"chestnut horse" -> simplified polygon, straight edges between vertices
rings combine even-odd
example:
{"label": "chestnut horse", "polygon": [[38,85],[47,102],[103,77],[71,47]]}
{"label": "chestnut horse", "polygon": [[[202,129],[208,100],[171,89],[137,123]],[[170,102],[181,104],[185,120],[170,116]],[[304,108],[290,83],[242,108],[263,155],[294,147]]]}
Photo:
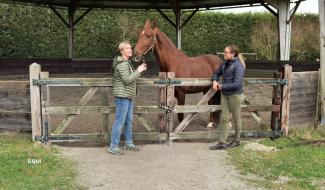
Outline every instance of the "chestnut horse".
{"label": "chestnut horse", "polygon": [[[156,22],[154,22],[154,26],[152,27],[149,18],[145,23],[143,30],[140,34],[136,45],[134,49],[134,56],[137,61],[141,60],[145,54],[152,49],[159,64],[160,70],[162,72],[174,72],[176,78],[211,78],[213,74],[222,64],[222,60],[218,56],[209,54],[195,57],[189,57],[179,50],[177,48],[169,38],[156,26]],[[178,105],[185,105],[185,94],[203,92],[204,94],[209,90],[211,86],[186,86],[182,87],[175,87],[175,97],[178,101]],[[212,127],[213,122],[219,122],[219,112],[215,112],[210,114],[209,123],[207,127]],[[209,104],[220,104],[220,97],[220,93],[216,93],[219,97],[210,99]],[[180,123],[183,120],[184,114],[179,112],[178,117]]]}

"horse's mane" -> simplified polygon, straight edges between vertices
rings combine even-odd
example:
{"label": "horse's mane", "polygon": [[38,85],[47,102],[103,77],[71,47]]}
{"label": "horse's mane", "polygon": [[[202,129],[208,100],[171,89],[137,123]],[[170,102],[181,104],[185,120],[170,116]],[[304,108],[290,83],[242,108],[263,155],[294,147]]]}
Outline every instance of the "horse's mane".
{"label": "horse's mane", "polygon": [[[157,27],[155,27],[156,32],[157,36],[157,40],[161,40],[164,38],[165,39],[166,39],[165,43],[167,43],[177,51],[174,52],[178,55],[176,56],[187,56],[184,52],[178,49],[175,45],[164,32],[163,32]],[[158,38],[162,36],[163,38]]]}

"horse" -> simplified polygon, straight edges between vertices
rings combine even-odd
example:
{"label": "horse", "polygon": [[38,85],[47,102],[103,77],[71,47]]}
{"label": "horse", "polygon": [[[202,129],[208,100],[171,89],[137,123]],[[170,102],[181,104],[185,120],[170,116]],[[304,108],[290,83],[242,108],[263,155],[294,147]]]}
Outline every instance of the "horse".
{"label": "horse", "polygon": [[[176,78],[211,78],[214,72],[221,66],[223,62],[218,56],[210,54],[202,55],[195,57],[190,57],[176,47],[166,34],[157,27],[156,20],[152,26],[149,18],[145,22],[143,29],[140,33],[134,49],[134,57],[136,61],[142,60],[145,54],[152,50],[159,64],[160,72],[174,72]],[[197,93],[201,92],[205,93],[209,90],[211,86],[181,86],[179,87],[175,87],[175,98],[177,99],[178,105],[185,105],[185,94]],[[214,122],[219,123],[219,118],[220,112],[211,112],[207,127],[212,127]],[[220,93],[216,93],[215,98],[211,98],[208,103],[210,104],[216,105],[220,104]],[[184,113],[178,113],[178,119],[180,123],[183,119]]]}

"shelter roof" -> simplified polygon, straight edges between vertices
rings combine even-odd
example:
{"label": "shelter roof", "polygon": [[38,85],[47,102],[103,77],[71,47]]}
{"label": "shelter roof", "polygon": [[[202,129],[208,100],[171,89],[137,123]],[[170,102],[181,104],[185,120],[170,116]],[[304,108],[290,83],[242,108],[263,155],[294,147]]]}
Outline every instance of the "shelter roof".
{"label": "shelter roof", "polygon": [[11,0],[11,2],[27,3],[28,4],[47,6],[47,5],[59,7],[65,7],[74,6],[84,8],[111,8],[134,9],[179,9],[189,9],[204,8],[208,9],[210,8],[231,6],[248,5],[260,4],[265,2],[265,0]]}

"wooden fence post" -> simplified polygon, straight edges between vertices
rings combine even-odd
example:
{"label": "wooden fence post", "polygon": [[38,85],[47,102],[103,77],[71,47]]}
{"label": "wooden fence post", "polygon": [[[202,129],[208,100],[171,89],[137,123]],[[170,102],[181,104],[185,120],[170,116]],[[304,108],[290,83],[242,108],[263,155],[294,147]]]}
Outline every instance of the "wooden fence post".
{"label": "wooden fence post", "polygon": [[288,83],[287,85],[283,85],[282,97],[281,116],[281,130],[285,133],[283,134],[288,135],[289,121],[290,100],[291,79],[292,72],[292,68],[290,65],[286,64],[283,69],[283,79],[288,81]]}
{"label": "wooden fence post", "polygon": [[[167,89],[167,93],[166,100],[167,106],[174,106],[175,104],[175,100],[174,96],[175,92],[175,86],[168,86]],[[168,133],[172,133],[173,131],[173,118],[174,114],[171,112],[167,119],[168,124],[169,128],[167,130]],[[174,80],[175,76],[175,73],[173,72],[168,72],[167,74],[167,78],[173,80]]]}
{"label": "wooden fence post", "polygon": [[[166,97],[167,94],[166,90],[166,86],[159,86],[158,89],[158,104],[164,106],[166,106],[167,102]],[[158,122],[159,132],[165,132],[166,130],[166,114],[164,113],[160,114],[158,114]],[[166,78],[166,73],[164,72],[159,72],[159,80],[165,80]]]}
{"label": "wooden fence post", "polygon": [[[274,138],[275,138],[279,137],[280,133],[279,134],[280,128],[280,122],[281,112],[279,111],[272,111],[271,116],[271,127],[274,132]],[[273,87],[272,104],[275,105],[281,105],[281,95],[282,89],[281,84],[278,83],[275,87],[274,85]],[[280,79],[282,79],[282,73],[278,72],[275,73],[275,78]]]}
{"label": "wooden fence post", "polygon": [[35,137],[38,136],[40,137],[42,135],[41,130],[41,113],[40,100],[41,102],[40,95],[40,87],[38,86],[34,86],[33,84],[33,80],[36,79],[40,79],[41,66],[39,64],[35,63],[34,63],[29,66],[30,84],[30,91],[31,105],[31,109],[32,129],[32,140],[34,141],[36,140]]}

